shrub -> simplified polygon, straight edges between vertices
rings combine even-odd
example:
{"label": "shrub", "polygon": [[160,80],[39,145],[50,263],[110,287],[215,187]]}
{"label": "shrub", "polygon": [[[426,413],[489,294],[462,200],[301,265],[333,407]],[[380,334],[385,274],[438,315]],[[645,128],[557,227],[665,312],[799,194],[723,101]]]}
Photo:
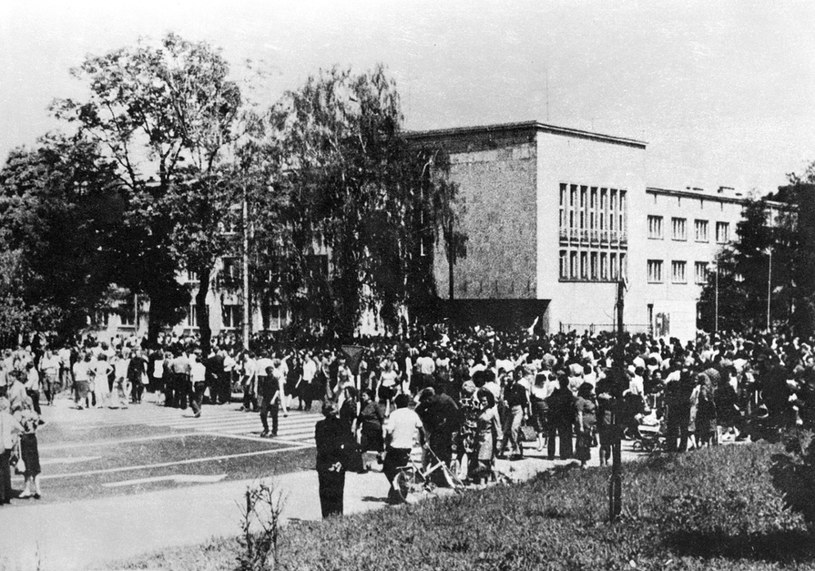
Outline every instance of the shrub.
{"label": "shrub", "polygon": [[802,515],[804,519],[810,527],[815,527],[815,433],[808,431],[796,431],[788,435],[783,442],[787,454],[776,454],[772,457],[773,465],[771,469],[772,481],[781,493],[784,500],[789,507]]}

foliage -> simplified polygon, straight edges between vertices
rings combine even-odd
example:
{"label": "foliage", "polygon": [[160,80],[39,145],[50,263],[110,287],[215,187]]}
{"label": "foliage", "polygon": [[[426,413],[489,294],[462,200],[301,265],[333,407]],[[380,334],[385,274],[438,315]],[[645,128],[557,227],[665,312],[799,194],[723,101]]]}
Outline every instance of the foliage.
{"label": "foliage", "polygon": [[[779,223],[771,224],[767,198],[748,200],[736,229],[738,239],[734,244],[724,247],[717,256],[719,313],[719,330],[766,330],[767,319],[768,279],[771,287],[771,323],[788,323],[792,316],[798,294],[797,281],[797,261],[801,253],[795,231],[783,222],[790,218],[790,213],[782,207],[778,217]],[[710,275],[700,298],[701,303],[703,327],[709,331],[714,330],[716,283],[715,269]]]}
{"label": "foliage", "polygon": [[[544,475],[523,484],[495,487],[390,510],[381,510],[320,523],[290,524],[282,531],[279,565],[299,569],[617,569],[808,569],[815,558],[812,540],[799,516],[787,510],[768,473],[771,455],[778,451],[778,446],[755,444],[714,448],[671,457],[662,456],[626,465],[623,472],[623,518],[613,526],[606,522],[609,469],[571,470]],[[210,547],[205,556],[177,549],[130,564],[132,568],[225,568],[233,551],[227,541]]]}
{"label": "foliage", "polygon": [[125,222],[130,232],[120,251],[124,272],[121,281],[133,291],[146,293],[150,299],[150,336],[153,341],[162,325],[177,323],[190,295],[174,280],[177,270],[189,268],[201,277],[197,302],[204,343],[208,342],[207,306],[204,302],[215,261],[229,245],[218,231],[233,199],[217,175],[224,149],[234,138],[232,130],[241,102],[239,86],[227,79],[229,66],[219,52],[207,43],[192,43],[170,33],[156,46],[141,41],[136,47],[118,49],[103,56],[90,56],[72,74],[90,85],[90,97],[84,102],[69,99],[56,101],[51,107],[57,116],[76,124],[80,133],[97,143],[117,166],[116,174],[126,190],[127,206]]}
{"label": "foliage", "polygon": [[[281,516],[285,503],[285,498],[275,487],[274,483],[260,482],[255,485],[248,487],[246,493],[246,504],[242,513],[241,534],[238,539],[238,543],[241,550],[237,558],[239,571],[262,571],[267,569],[267,564],[271,557],[272,569],[276,569],[279,556],[279,542],[281,531]],[[259,531],[254,529],[259,526]]]}
{"label": "foliage", "polygon": [[773,466],[771,471],[774,484],[783,495],[785,501],[790,508],[802,514],[809,526],[815,528],[815,434],[810,431],[797,431],[785,437],[785,448],[786,454],[777,454],[773,456]]}
{"label": "foliage", "polygon": [[433,172],[443,166],[443,158],[411,145],[401,131],[402,116],[396,87],[382,67],[357,75],[337,67],[310,77],[299,90],[288,92],[270,111],[270,149],[281,173],[276,185],[287,195],[282,220],[286,234],[281,234],[279,220],[274,231],[258,233],[269,240],[259,247],[271,266],[286,268],[272,283],[273,294],[285,299],[303,315],[323,318],[331,330],[345,337],[354,331],[363,310],[376,308],[392,328],[398,323],[398,307],[425,304],[434,292],[432,277],[432,246],[451,210],[454,186],[438,184]]}
{"label": "foliage", "polygon": [[42,137],[34,150],[14,149],[0,172],[0,246],[3,277],[0,281],[0,294],[5,302],[0,313],[0,321],[5,332],[31,328],[68,334],[86,326],[88,317],[103,304],[104,293],[114,276],[116,261],[112,246],[121,234],[122,197],[117,188],[112,165],[103,158],[95,144],[80,137],[68,138],[56,135]]}

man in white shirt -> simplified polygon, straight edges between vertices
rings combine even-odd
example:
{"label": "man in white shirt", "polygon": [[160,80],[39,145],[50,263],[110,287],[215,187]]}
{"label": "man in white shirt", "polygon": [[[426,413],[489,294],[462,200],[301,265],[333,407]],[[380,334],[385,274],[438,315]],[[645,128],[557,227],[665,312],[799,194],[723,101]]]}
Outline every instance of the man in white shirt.
{"label": "man in white shirt", "polygon": [[[283,405],[284,417],[289,414],[284,400],[285,380],[287,370],[277,354],[274,359],[263,357],[258,360],[256,368],[258,372],[258,392],[261,399],[260,414],[263,430],[260,437],[276,437],[278,433],[278,422],[279,406]],[[268,414],[271,413],[272,421],[272,429],[270,433],[268,422]]]}
{"label": "man in white shirt", "polygon": [[398,394],[395,399],[396,408],[385,421],[384,429],[385,433],[386,454],[383,466],[383,472],[391,484],[388,497],[388,502],[395,503],[399,501],[399,495],[393,487],[393,482],[399,468],[408,465],[411,452],[415,444],[424,442],[424,430],[422,422],[418,415],[408,407],[411,399],[405,394]]}
{"label": "man in white shirt", "polygon": [[46,399],[47,405],[53,405],[53,398],[58,389],[58,378],[60,367],[60,362],[58,357],[48,348],[44,355],[40,360],[39,367],[42,374],[41,378]]}
{"label": "man in white shirt", "polygon": [[195,418],[199,418],[201,415],[203,395],[206,388],[206,366],[201,362],[202,354],[200,350],[196,350],[191,356],[190,363],[191,399],[191,407]]}
{"label": "man in white shirt", "polygon": [[311,409],[314,392],[313,385],[317,371],[317,364],[314,360],[310,351],[306,353],[302,366],[302,378],[300,390],[300,397],[303,402],[304,410],[309,412]]}

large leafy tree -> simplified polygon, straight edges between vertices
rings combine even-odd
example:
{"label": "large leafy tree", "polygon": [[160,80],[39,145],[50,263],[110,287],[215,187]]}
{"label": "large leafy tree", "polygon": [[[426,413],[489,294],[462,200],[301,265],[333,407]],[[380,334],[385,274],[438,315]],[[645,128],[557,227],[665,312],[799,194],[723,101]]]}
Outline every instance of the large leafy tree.
{"label": "large leafy tree", "polygon": [[[790,326],[801,335],[812,331],[812,306],[815,289],[815,265],[812,250],[815,245],[811,229],[813,222],[812,207],[806,199],[806,184],[799,182],[761,199],[750,200],[745,206],[742,219],[737,225],[737,241],[721,251],[717,258],[718,274],[719,328],[735,330],[764,330],[767,326],[768,295],[769,295],[771,328]],[[703,327],[713,330],[716,291],[715,274],[711,275],[701,297]],[[771,207],[775,214],[771,220],[768,199],[779,203]]]}
{"label": "large leafy tree", "polygon": [[122,216],[124,205],[116,180],[113,166],[104,159],[94,144],[83,139],[53,135],[42,138],[33,150],[21,148],[12,151],[0,173],[0,272],[0,297],[3,301],[0,310],[0,326],[5,331],[46,330],[68,335],[86,326],[88,318],[101,307],[105,292],[115,275],[116,257],[111,247],[122,235]]}
{"label": "large leafy tree", "polygon": [[388,325],[395,326],[401,307],[420,307],[433,297],[432,264],[433,244],[452,208],[454,186],[439,184],[437,167],[445,166],[437,153],[411,145],[401,130],[402,119],[398,93],[382,66],[358,75],[346,69],[322,70],[298,89],[287,93],[271,110],[269,152],[274,156],[281,174],[275,184],[285,195],[284,207],[273,231],[259,233],[258,239],[268,241],[259,246],[271,266],[271,297],[286,300],[301,315],[320,318],[335,335],[346,337],[354,332],[364,309],[377,310]]}
{"label": "large leafy tree", "polygon": [[230,185],[224,183],[222,170],[225,150],[233,139],[233,127],[240,105],[240,89],[228,78],[229,66],[218,50],[206,43],[192,43],[170,33],[157,45],[144,42],[100,56],[90,56],[72,74],[87,83],[91,93],[86,100],[57,100],[52,107],[56,115],[77,125],[79,133],[97,143],[117,166],[116,173],[124,190],[128,206],[125,217],[130,238],[122,243],[123,283],[133,291],[146,293],[150,300],[149,340],[155,340],[161,326],[177,323],[189,301],[189,293],[176,279],[177,270],[185,268],[198,274],[199,284],[196,302],[203,343],[208,344],[210,335],[206,299],[215,262],[231,245],[219,230],[230,213],[228,206],[234,201]]}

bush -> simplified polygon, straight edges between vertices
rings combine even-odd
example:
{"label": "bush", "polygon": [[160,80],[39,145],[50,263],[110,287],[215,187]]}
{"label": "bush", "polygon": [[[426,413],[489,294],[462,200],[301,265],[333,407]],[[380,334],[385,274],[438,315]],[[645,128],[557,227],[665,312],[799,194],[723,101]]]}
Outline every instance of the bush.
{"label": "bush", "polygon": [[786,437],[784,443],[786,454],[776,454],[772,457],[773,465],[771,469],[772,481],[781,493],[784,500],[789,507],[802,515],[804,519],[810,527],[815,527],[815,433],[808,431],[796,431]]}

